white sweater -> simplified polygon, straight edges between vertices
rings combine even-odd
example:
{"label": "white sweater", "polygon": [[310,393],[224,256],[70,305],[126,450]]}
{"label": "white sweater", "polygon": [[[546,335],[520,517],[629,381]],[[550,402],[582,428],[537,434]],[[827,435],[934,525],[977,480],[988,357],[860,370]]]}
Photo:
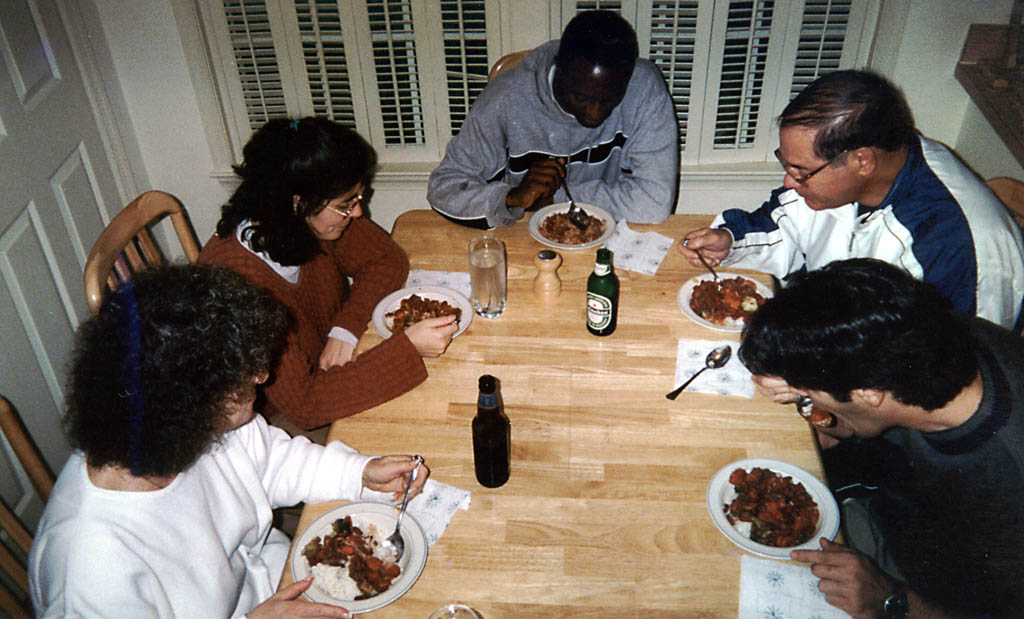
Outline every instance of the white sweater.
{"label": "white sweater", "polygon": [[231,433],[161,491],[128,492],[99,489],[88,480],[84,456],[75,452],[62,470],[45,511],[29,557],[30,590],[37,615],[49,617],[193,617],[200,618],[243,616],[274,593],[287,558],[290,542],[282,532],[272,528],[272,508],[307,501],[359,498],[363,467],[370,460],[339,441],[317,446],[301,436],[294,439],[259,416]]}

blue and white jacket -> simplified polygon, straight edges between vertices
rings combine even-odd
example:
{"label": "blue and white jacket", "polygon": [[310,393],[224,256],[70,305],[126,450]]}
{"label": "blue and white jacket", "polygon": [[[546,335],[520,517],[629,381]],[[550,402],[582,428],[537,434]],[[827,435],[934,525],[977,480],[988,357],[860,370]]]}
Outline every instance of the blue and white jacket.
{"label": "blue and white jacket", "polygon": [[718,215],[711,225],[730,231],[735,242],[723,265],[760,270],[782,277],[803,268],[814,270],[836,260],[860,257],[877,258],[901,267],[916,278],[932,283],[962,313],[977,315],[1018,332],[1024,324],[1021,313],[1024,296],[1024,248],[1020,229],[996,196],[948,148],[923,136],[910,149],[908,158],[880,207],[868,208],[854,202],[837,208],[818,211],[810,209],[795,191],[781,188],[773,192],[769,201],[752,213],[733,208]]}

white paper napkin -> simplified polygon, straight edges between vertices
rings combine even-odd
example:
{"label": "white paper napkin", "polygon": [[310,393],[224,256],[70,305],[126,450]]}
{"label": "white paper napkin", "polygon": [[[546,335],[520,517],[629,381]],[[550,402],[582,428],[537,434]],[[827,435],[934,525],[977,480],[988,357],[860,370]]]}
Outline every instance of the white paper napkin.
{"label": "white paper napkin", "polygon": [[[428,479],[421,494],[410,500],[407,507],[407,513],[412,515],[424,531],[428,545],[432,544],[438,540],[445,530],[458,509],[468,510],[471,502],[471,493],[450,485]],[[382,493],[363,488],[361,499],[366,501],[393,504],[390,493]]]}
{"label": "white paper napkin", "polygon": [[828,604],[824,595],[818,589],[818,578],[811,573],[809,566],[787,563],[743,555],[741,561],[741,573],[738,617],[742,619],[750,618],[825,619],[850,617],[847,613]]}
{"label": "white paper napkin", "polygon": [[735,395],[752,398],[755,390],[750,373],[737,358],[738,342],[730,340],[715,341],[678,339],[677,362],[674,387],[681,385],[695,373],[706,366],[706,358],[709,352],[720,345],[730,344],[733,349],[732,355],[726,365],[717,369],[708,369],[699,376],[686,388],[687,392],[698,392],[725,395]]}
{"label": "white paper napkin", "polygon": [[641,233],[631,230],[624,220],[616,223],[615,231],[604,245],[614,253],[614,268],[619,269],[625,269],[651,275],[656,273],[663,259],[673,243],[673,239],[652,231]]}
{"label": "white paper napkin", "polygon": [[468,272],[433,271],[417,269],[412,269],[409,274],[406,282],[405,287],[411,287],[425,285],[443,286],[454,290],[462,294],[468,298],[471,296],[471,289],[470,276]]}

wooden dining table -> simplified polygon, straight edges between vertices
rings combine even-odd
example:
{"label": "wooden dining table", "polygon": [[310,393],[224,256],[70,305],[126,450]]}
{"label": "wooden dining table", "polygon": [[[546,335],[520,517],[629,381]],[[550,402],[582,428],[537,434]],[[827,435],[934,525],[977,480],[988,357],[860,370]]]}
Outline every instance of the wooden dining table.
{"label": "wooden dining table", "polygon": [[[796,465],[822,478],[821,462],[813,434],[791,405],[779,405],[758,394],[750,397],[684,392],[673,402],[665,397],[673,387],[679,338],[739,341],[739,333],[710,330],[683,315],[676,298],[684,282],[706,271],[689,265],[674,246],[686,232],[709,224],[709,215],[675,214],[661,224],[628,224],[634,231],[656,231],[675,240],[654,276],[618,268],[620,287],[617,330],[609,337],[592,336],[585,327],[585,288],[595,257],[595,249],[560,250],[561,295],[546,303],[534,295],[535,255],[546,246],[531,236],[526,218],[514,225],[486,232],[503,240],[507,248],[508,299],[504,312],[495,320],[477,316],[441,357],[424,359],[430,376],[423,384],[393,401],[331,424],[329,440],[341,440],[366,454],[422,454],[433,479],[472,492],[470,509],[457,511],[440,539],[429,547],[425,568],[409,592],[369,617],[425,618],[436,608],[454,600],[468,604],[487,617],[737,617],[742,550],[715,528],[705,497],[713,475],[732,462],[746,458],[774,458]],[[454,225],[430,210],[413,210],[397,218],[392,237],[407,252],[413,270],[468,271],[467,242],[484,232]],[[511,478],[495,490],[478,484],[474,474],[471,421],[476,412],[477,382],[480,374],[496,375],[511,428]],[[343,503],[306,504],[298,526],[299,532],[320,514]],[[359,342],[364,350],[381,341],[371,326]],[[726,269],[767,282],[765,274]],[[293,582],[287,567],[281,585]]]}

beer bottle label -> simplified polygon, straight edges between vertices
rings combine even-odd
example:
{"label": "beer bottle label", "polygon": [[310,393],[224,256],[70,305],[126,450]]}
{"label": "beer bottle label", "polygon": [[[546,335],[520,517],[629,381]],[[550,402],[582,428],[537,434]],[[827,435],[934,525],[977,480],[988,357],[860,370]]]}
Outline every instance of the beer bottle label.
{"label": "beer bottle label", "polygon": [[601,330],[605,328],[610,324],[612,316],[612,301],[607,297],[588,291],[587,294],[587,322],[590,327],[595,330]]}

